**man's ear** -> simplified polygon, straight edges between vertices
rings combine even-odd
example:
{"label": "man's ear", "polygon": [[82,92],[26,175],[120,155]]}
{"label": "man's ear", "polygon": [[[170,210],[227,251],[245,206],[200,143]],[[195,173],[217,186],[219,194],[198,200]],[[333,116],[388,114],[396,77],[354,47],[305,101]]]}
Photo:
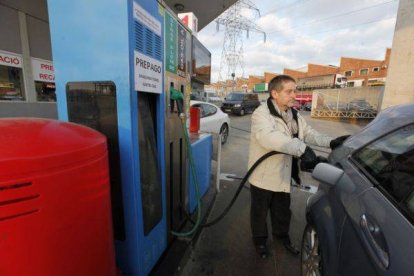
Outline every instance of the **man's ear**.
{"label": "man's ear", "polygon": [[272,99],[276,99],[277,98],[277,94],[278,94],[276,90],[274,89],[270,91],[272,92],[270,94]]}

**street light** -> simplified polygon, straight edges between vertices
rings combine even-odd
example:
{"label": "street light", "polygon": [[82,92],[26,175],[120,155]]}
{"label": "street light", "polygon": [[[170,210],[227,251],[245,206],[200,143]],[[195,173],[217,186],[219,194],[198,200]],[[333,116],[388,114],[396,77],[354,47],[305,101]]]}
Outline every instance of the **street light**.
{"label": "street light", "polygon": [[233,80],[232,91],[233,92],[234,92],[235,80],[234,81],[235,75],[234,71],[231,75]]}

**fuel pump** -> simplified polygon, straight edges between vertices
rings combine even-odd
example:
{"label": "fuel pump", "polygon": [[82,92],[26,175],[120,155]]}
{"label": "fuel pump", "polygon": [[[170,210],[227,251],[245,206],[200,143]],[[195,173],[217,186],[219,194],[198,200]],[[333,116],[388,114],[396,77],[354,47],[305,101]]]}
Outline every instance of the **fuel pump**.
{"label": "fuel pump", "polygon": [[56,77],[57,106],[59,119],[85,125],[100,131],[107,137],[109,148],[113,226],[117,265],[124,274],[133,275],[147,275],[167,248],[166,182],[165,131],[166,90],[164,84],[164,7],[156,1],[136,0],[121,1],[113,0],[104,1],[88,0],[86,9],[84,0],[62,1],[48,0],[52,47]]}
{"label": "fuel pump", "polygon": [[[185,117],[188,117],[190,101],[191,87],[191,32],[184,26],[183,26],[174,13],[166,9],[164,16],[165,40],[165,81],[164,85],[166,93],[165,98],[166,102],[165,125],[166,132],[165,143],[166,169],[166,181],[167,221],[168,233],[177,233],[185,224],[187,220],[185,215],[186,207],[191,199],[188,192],[189,188],[187,177],[190,173],[188,170],[189,166],[188,158],[190,149],[188,144],[186,130],[183,129],[183,121]],[[170,234],[167,240],[172,241],[175,237]]]}
{"label": "fuel pump", "polygon": [[[48,0],[52,47],[56,77],[57,106],[59,119],[85,125],[101,132],[107,136],[110,166],[112,212],[117,264],[124,274],[147,275],[175,237],[169,233],[180,230],[186,220],[184,211],[194,198],[189,197],[187,159],[189,141],[178,114],[188,114],[191,88],[191,33],[161,1],[133,0],[122,1],[114,0],[89,0],[86,8],[83,0],[64,1]],[[206,159],[212,150],[206,150]]]}

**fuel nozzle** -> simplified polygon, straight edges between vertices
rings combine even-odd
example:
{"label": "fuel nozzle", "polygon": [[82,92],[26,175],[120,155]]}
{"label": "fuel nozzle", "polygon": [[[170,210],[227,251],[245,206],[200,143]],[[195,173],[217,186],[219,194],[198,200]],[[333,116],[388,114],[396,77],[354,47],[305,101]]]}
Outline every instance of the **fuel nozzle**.
{"label": "fuel nozzle", "polygon": [[175,101],[177,106],[178,115],[181,117],[182,117],[183,111],[183,93],[180,91],[171,87],[170,90],[170,97],[171,101]]}

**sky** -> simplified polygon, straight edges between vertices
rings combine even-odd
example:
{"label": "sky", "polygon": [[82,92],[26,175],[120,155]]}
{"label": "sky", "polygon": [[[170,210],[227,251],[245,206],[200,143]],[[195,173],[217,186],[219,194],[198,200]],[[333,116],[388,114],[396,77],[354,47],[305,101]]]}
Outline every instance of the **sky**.
{"label": "sky", "polygon": [[[350,57],[379,60],[384,60],[386,48],[391,48],[392,44],[399,1],[395,0],[258,0],[250,0],[260,11],[260,15],[247,9],[242,11],[242,15],[249,19],[266,32],[267,42],[263,42],[263,34],[250,32],[248,39],[243,32],[244,77],[251,75],[263,76],[264,72],[282,73],[284,68],[297,69],[305,66],[309,63],[339,66],[340,57]],[[219,73],[224,37],[224,29],[221,25],[218,32],[214,21],[198,32],[198,38],[212,54],[212,72],[211,81],[216,82],[219,78]],[[240,67],[236,72],[236,78],[242,76],[242,71]],[[227,71],[223,70],[223,78]]]}

